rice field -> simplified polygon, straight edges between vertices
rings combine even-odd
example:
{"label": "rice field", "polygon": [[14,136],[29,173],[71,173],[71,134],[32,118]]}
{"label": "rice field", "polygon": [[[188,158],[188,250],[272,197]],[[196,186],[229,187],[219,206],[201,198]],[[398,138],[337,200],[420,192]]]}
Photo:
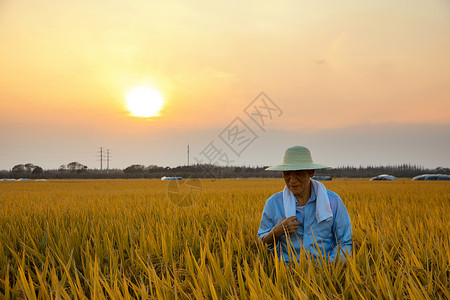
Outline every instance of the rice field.
{"label": "rice field", "polygon": [[450,182],[413,182],[404,178],[393,182],[372,182],[365,180],[338,180],[324,183],[327,187],[340,195],[350,214],[353,228],[353,254],[346,262],[310,261],[307,253],[301,253],[301,260],[287,265],[279,262],[256,237],[262,211],[267,198],[284,187],[281,179],[226,179],[213,181],[202,180],[191,186],[168,186],[173,183],[156,180],[61,180],[42,182],[0,182],[0,299],[135,299],[340,299],[450,299]]}

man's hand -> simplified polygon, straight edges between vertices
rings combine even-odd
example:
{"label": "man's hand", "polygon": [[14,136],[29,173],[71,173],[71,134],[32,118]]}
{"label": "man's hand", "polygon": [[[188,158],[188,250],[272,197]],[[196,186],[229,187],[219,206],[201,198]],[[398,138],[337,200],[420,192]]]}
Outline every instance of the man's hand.
{"label": "man's hand", "polygon": [[288,218],[284,218],[281,220],[279,222],[272,230],[273,230],[275,235],[279,237],[278,238],[286,234],[286,233],[290,234],[296,232],[299,227],[299,223],[297,222],[297,218],[296,216],[292,216]]}
{"label": "man's hand", "polygon": [[291,234],[297,231],[299,224],[297,221],[297,217],[296,216],[292,216],[290,217],[281,219],[275,227],[266,235],[262,238],[262,241],[267,244],[272,248],[274,245],[274,241],[276,245],[281,237],[286,234]]}

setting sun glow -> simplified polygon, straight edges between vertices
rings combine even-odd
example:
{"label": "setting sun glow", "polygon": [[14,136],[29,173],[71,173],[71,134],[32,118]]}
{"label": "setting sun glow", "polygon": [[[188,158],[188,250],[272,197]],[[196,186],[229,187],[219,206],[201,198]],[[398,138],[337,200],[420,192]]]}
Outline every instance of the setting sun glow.
{"label": "setting sun glow", "polygon": [[145,87],[134,87],[126,96],[127,103],[126,107],[130,112],[132,116],[141,117],[151,117],[158,116],[160,111],[162,108],[164,103],[162,95],[160,92],[154,89]]}

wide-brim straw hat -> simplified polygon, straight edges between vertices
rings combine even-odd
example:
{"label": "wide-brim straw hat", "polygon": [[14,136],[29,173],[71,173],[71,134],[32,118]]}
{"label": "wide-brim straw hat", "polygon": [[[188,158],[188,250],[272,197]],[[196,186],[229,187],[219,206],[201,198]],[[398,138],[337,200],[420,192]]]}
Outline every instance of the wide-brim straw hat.
{"label": "wide-brim straw hat", "polygon": [[271,171],[287,171],[304,170],[308,170],[325,169],[330,167],[320,164],[314,163],[312,159],[310,151],[306,147],[300,146],[294,146],[289,148],[285,151],[282,163],[277,165],[271,166],[264,170]]}

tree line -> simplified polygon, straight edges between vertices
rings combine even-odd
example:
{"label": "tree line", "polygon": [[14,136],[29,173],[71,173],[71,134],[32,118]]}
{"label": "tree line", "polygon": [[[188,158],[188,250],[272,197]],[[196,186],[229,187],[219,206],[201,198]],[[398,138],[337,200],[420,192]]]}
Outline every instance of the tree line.
{"label": "tree line", "polygon": [[[269,172],[265,171],[266,166],[222,166],[203,164],[197,164],[189,166],[165,167],[154,165],[147,166],[138,164],[134,164],[122,169],[103,170],[95,169],[90,169],[85,165],[78,162],[72,162],[57,169],[45,170],[39,166],[29,163],[16,165],[9,171],[0,171],[0,178],[6,178],[55,179],[87,179],[110,178],[160,178],[164,176],[169,177],[175,176],[186,178],[208,178],[212,179],[227,178],[281,178],[281,172]],[[427,169],[420,166],[408,164],[402,164],[391,166],[344,166],[336,168],[316,171],[316,175],[321,176],[329,176],[332,178],[367,178],[383,174],[388,174],[397,177],[411,178],[421,174],[450,174],[450,168],[439,167],[434,169]]]}

